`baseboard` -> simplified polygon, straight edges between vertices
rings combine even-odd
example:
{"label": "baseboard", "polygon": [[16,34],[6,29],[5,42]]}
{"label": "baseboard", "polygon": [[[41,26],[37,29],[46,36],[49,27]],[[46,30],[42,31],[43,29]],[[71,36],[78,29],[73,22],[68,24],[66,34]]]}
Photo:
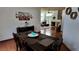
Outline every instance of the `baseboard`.
{"label": "baseboard", "polygon": [[14,38],[11,38],[1,41],[0,42],[3,42],[8,41],[13,39]]}
{"label": "baseboard", "polygon": [[66,50],[71,51],[64,43],[62,44],[68,49]]}

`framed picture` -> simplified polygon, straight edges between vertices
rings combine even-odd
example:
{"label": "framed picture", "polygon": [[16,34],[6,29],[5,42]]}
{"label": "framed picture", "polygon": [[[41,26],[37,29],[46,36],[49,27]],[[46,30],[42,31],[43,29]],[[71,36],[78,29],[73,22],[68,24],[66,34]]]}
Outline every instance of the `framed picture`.
{"label": "framed picture", "polygon": [[16,13],[16,18],[18,18],[20,20],[29,20],[33,17],[32,16],[30,13],[26,12],[20,12]]}

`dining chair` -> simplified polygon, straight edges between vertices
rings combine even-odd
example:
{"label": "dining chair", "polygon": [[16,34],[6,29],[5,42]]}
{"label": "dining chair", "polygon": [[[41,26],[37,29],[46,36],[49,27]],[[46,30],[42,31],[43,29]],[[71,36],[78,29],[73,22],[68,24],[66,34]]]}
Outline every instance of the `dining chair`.
{"label": "dining chair", "polygon": [[20,38],[16,35],[18,34],[13,33],[13,35],[16,45],[16,51],[33,51],[33,50],[27,43],[23,43],[25,42],[21,39],[18,39]]}
{"label": "dining chair", "polygon": [[24,48],[23,51],[33,51],[33,49],[26,43],[23,44]]}
{"label": "dining chair", "polygon": [[56,30],[57,32],[61,32],[61,25],[59,25]]}
{"label": "dining chair", "polygon": [[13,33],[13,35],[16,45],[16,51],[18,51],[22,49],[22,45],[20,41],[18,36],[16,35],[18,34]]}
{"label": "dining chair", "polygon": [[30,31],[34,31],[34,26],[29,26],[25,27],[18,27],[16,28],[17,32],[17,33]]}
{"label": "dining chair", "polygon": [[60,36],[58,39],[57,37],[57,41],[56,39],[54,43],[50,45],[50,47],[45,50],[48,51],[60,51],[62,43],[63,43],[63,40]]}

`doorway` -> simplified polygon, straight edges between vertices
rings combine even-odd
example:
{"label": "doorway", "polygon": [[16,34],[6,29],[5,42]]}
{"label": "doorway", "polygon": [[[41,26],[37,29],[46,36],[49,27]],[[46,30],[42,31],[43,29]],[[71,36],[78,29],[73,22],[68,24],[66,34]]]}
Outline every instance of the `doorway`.
{"label": "doorway", "polygon": [[41,24],[41,33],[51,36],[53,31],[53,33],[56,33],[56,31],[60,31],[59,32],[63,30],[61,30],[62,22],[62,11],[61,7],[59,8],[55,7],[57,8],[53,7],[50,7],[52,8],[41,8],[41,22],[40,20]]}

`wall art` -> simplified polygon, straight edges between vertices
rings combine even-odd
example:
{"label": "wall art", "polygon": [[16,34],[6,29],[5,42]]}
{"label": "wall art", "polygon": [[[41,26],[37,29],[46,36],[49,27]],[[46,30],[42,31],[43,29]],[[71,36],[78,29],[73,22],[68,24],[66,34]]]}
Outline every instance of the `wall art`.
{"label": "wall art", "polygon": [[72,10],[72,8],[70,7],[68,7],[65,12],[67,16],[68,15],[71,14]]}
{"label": "wall art", "polygon": [[16,14],[16,18],[19,18],[19,20],[29,20],[33,17],[32,16],[30,13],[26,12],[19,12]]}
{"label": "wall art", "polygon": [[72,19],[76,19],[78,15],[77,12],[72,12],[70,15],[71,20]]}

